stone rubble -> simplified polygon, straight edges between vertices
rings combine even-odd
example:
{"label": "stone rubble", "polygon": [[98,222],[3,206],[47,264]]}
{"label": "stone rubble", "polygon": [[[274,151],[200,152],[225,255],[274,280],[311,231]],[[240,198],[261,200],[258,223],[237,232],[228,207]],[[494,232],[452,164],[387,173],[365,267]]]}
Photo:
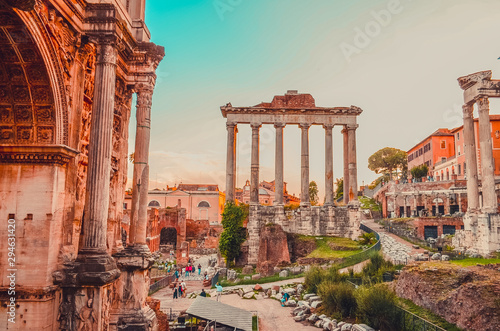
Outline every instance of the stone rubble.
{"label": "stone rubble", "polygon": [[382,251],[386,257],[387,256],[389,260],[396,264],[407,264],[407,262],[411,260],[410,251],[411,253],[411,248],[403,244],[398,242],[393,238],[384,233],[380,233],[380,239],[382,247]]}

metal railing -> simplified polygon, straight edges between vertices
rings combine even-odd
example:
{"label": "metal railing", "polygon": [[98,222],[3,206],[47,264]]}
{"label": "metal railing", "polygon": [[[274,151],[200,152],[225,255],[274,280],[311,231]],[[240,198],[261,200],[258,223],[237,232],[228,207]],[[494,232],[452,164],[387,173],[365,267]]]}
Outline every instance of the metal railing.
{"label": "metal railing", "polygon": [[344,267],[353,265],[364,261],[370,258],[375,252],[380,251],[381,247],[380,237],[378,233],[365,225],[361,223],[360,229],[368,233],[374,233],[377,241],[374,245],[364,251],[347,257],[340,263],[339,268],[343,268]]}
{"label": "metal railing", "polygon": [[400,325],[402,331],[446,331],[446,329],[440,327],[427,320],[424,319],[398,306],[395,306],[396,312],[400,318]]}
{"label": "metal railing", "polygon": [[149,290],[149,295],[165,287],[169,286],[172,282],[174,278],[174,275],[169,275],[150,285]]}

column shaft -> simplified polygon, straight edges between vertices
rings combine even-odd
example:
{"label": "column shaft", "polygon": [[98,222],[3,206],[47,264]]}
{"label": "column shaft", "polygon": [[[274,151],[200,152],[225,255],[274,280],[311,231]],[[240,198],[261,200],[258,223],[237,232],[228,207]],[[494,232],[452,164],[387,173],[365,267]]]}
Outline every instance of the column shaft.
{"label": "column shaft", "polygon": [[487,97],[482,97],[478,99],[479,121],[479,133],[481,164],[481,178],[483,201],[483,211],[490,213],[496,213],[497,209],[497,200],[495,190],[494,166],[492,145],[491,128],[489,113],[489,101]]}
{"label": "column shaft", "polygon": [[357,178],[357,171],[356,148],[356,137],[355,132],[357,125],[353,126],[348,126],[348,143],[349,163],[348,167],[349,171],[349,201],[353,200],[357,200],[358,191]]}
{"label": "column shaft", "polygon": [[324,125],[325,133],[325,205],[334,205],[333,188],[333,142],[332,133],[333,125]]}
{"label": "column shaft", "polygon": [[237,127],[235,123],[228,122],[226,125],[228,134],[227,139],[227,149],[226,172],[226,202],[235,202],[235,173],[236,145],[236,141],[235,136]]}
{"label": "column shaft", "polygon": [[466,166],[467,186],[468,210],[471,211],[477,210],[479,207],[478,173],[477,162],[475,138],[473,114],[473,106],[472,105],[464,105],[463,109],[464,129],[463,129]]}
{"label": "column shaft", "polygon": [[84,252],[106,254],[106,239],[109,198],[111,163],[113,118],[115,91],[117,49],[113,42],[100,40],[97,46],[97,59],[95,73],[95,84],[93,108],[88,158],[88,170],[86,192],[83,241],[80,251]]}
{"label": "column shaft", "polygon": [[301,206],[310,206],[309,185],[309,140],[308,131],[311,125],[307,123],[298,125],[301,129],[301,198],[300,196],[301,202]]}
{"label": "column shaft", "polygon": [[283,148],[283,131],[284,123],[275,123],[276,135],[275,165],[275,198],[274,205],[283,205],[284,203],[283,199],[284,185],[284,177]]}
{"label": "column shaft", "polygon": [[149,166],[148,168],[149,159],[151,104],[153,89],[152,87],[148,87],[139,89],[137,94],[136,115],[137,124],[135,141],[133,181],[132,204],[129,240],[131,244],[146,244],[147,213],[149,182]]}
{"label": "column shaft", "polygon": [[346,205],[349,201],[349,158],[348,139],[348,135],[347,128],[342,129],[343,137],[343,163],[344,167],[343,168],[344,172],[343,185],[343,200]]}
{"label": "column shaft", "polygon": [[250,204],[259,204],[259,130],[262,124],[258,123],[251,123],[252,131],[252,140],[251,169],[250,192]]}

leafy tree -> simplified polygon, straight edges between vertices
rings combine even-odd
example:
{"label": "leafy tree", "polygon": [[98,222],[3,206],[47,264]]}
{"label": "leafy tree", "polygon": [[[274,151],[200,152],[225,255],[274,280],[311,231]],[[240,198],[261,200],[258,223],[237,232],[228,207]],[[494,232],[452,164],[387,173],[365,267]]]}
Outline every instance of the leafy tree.
{"label": "leafy tree", "polygon": [[219,249],[222,255],[225,259],[228,266],[231,266],[240,253],[241,244],[245,241],[245,232],[243,226],[243,222],[246,216],[244,208],[237,206],[231,202],[227,202],[222,215],[222,221],[223,231],[221,234],[219,242]]}
{"label": "leafy tree", "polygon": [[400,171],[402,176],[407,170],[407,153],[404,151],[395,148],[387,147],[382,149],[381,149],[373,154],[368,158],[368,168],[378,174],[381,173],[388,173],[391,180],[395,171],[396,178],[398,178],[398,171]]}
{"label": "leafy tree", "polygon": [[135,163],[135,151],[133,154],[132,152],[129,156],[129,160],[131,163]]}
{"label": "leafy tree", "polygon": [[343,178],[337,178],[336,181],[336,185],[335,198],[333,199],[337,200],[342,197],[343,197],[343,189],[344,183]]}
{"label": "leafy tree", "polygon": [[318,199],[319,201],[318,194],[318,189],[317,185],[315,181],[311,181],[309,185],[309,197],[310,201],[313,206],[318,204]]}
{"label": "leafy tree", "polygon": [[414,179],[419,179],[425,176],[427,176],[429,170],[427,164],[423,164],[418,166],[413,167],[410,171],[411,174]]}
{"label": "leafy tree", "polygon": [[359,242],[362,245],[371,245],[375,243],[376,241],[376,237],[374,233],[364,233],[358,237],[360,239]]}

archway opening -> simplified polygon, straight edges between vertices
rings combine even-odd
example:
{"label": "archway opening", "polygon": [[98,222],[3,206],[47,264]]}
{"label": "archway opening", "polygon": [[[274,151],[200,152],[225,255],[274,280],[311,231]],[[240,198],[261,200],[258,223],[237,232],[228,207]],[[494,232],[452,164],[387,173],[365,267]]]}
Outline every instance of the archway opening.
{"label": "archway opening", "polygon": [[160,245],[172,245],[174,249],[176,249],[177,239],[177,231],[174,227],[171,227],[167,228],[162,228],[160,235]]}

